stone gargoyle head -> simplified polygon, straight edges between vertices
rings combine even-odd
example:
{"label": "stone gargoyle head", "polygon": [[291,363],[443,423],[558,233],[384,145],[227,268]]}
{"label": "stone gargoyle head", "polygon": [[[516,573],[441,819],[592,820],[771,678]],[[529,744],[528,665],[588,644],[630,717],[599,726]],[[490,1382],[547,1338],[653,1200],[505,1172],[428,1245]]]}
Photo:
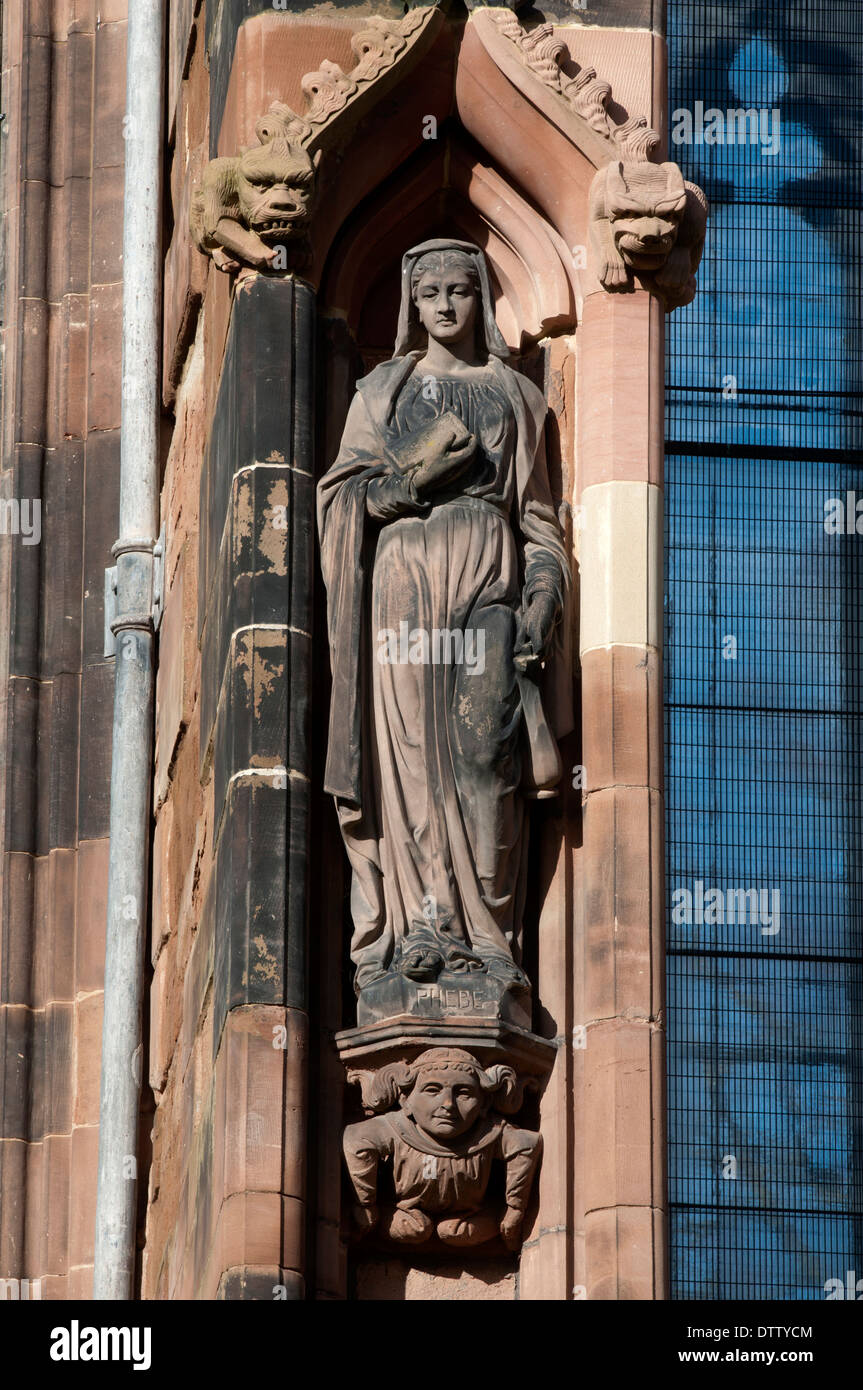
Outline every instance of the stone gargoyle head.
{"label": "stone gargoyle head", "polygon": [[682,174],[678,166],[671,163],[655,165],[645,161],[631,164],[615,163],[608,166],[606,178],[606,206],[614,243],[625,263],[636,270],[656,270],[662,265],[675,243],[686,206],[686,190]]}
{"label": "stone gargoyle head", "polygon": [[592,184],[590,202],[590,228],[598,278],[605,289],[613,292],[633,289],[633,272],[663,300],[668,310],[690,303],[696,292],[695,274],[703,251],[708,211],[707,201],[701,190],[684,179],[679,167],[671,162],[656,164],[646,160],[614,161],[599,170]]}
{"label": "stone gargoyle head", "polygon": [[279,112],[279,104],[275,102],[267,116],[258,121],[256,129],[260,144],[244,151],[237,162],[237,198],[241,220],[266,243],[281,241],[287,236],[294,236],[305,230],[312,208],[317,160],[313,160],[305,148],[292,137],[292,118]]}
{"label": "stone gargoyle head", "polygon": [[312,157],[301,142],[309,127],[288,107],[274,101],[268,113],[255,124],[259,144],[244,150],[239,156],[210,160],[191,205],[191,227],[198,248],[211,254],[216,265],[224,271],[236,270],[241,262],[262,269],[271,265],[281,244],[301,239],[307,229],[314,201],[315,175],[321,152]]}

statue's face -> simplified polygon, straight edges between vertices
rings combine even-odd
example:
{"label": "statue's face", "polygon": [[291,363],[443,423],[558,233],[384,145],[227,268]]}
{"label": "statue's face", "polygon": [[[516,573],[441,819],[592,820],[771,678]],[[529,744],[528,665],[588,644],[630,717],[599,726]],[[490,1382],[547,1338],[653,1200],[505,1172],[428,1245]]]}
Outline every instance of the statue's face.
{"label": "statue's face", "polygon": [[413,289],[413,298],[421,324],[432,338],[445,344],[459,343],[473,333],[478,310],[478,295],[472,278],[466,271],[454,267],[438,271],[426,271]]}
{"label": "statue's face", "polygon": [[470,1073],[450,1070],[437,1071],[429,1069],[421,1072],[405,1105],[407,1112],[422,1131],[439,1140],[444,1141],[457,1138],[467,1133],[481,1116],[484,1108],[484,1097],[478,1082]]}

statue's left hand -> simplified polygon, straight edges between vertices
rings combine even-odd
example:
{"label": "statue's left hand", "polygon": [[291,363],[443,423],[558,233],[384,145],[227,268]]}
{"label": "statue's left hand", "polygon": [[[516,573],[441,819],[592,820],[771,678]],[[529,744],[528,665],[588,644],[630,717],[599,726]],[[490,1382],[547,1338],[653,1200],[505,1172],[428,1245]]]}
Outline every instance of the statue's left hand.
{"label": "statue's left hand", "polygon": [[531,599],[527,608],[520,616],[514,652],[515,657],[524,659],[532,656],[539,660],[543,658],[554,628],[557,612],[557,605],[553,595],[539,591]]}
{"label": "statue's left hand", "polygon": [[377,1225],[379,1217],[378,1207],[374,1205],[355,1204],[353,1208],[354,1221],[361,1232],[365,1233],[371,1230]]}
{"label": "statue's left hand", "polygon": [[500,1233],[507,1250],[517,1251],[521,1243],[521,1232],[523,1221],[523,1213],[515,1208],[507,1207],[500,1225]]}

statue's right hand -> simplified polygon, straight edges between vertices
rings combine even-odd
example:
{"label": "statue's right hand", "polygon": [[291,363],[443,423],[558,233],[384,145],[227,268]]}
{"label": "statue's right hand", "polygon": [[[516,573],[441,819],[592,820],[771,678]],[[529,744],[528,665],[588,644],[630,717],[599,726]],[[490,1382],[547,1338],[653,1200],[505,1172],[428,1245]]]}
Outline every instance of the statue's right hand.
{"label": "statue's right hand", "polygon": [[406,516],[424,515],[428,512],[429,504],[413,490],[411,475],[390,474],[383,477],[372,479],[367,489],[366,498],[367,510],[370,516],[382,521],[389,521]]}
{"label": "statue's right hand", "polygon": [[353,1209],[354,1220],[360,1231],[364,1233],[371,1230],[377,1225],[379,1218],[379,1210],[377,1206],[369,1206],[356,1204]]}
{"label": "statue's right hand", "polygon": [[414,488],[418,496],[423,496],[452,481],[464,472],[476,452],[476,437],[466,429],[453,426],[442,441],[443,447],[423,461],[413,472],[412,479]]}

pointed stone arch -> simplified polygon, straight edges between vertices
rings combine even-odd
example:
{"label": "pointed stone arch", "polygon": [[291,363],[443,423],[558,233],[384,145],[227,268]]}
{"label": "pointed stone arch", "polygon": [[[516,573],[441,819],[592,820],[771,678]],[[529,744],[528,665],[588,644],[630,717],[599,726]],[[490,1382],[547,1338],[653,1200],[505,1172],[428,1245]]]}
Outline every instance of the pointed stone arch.
{"label": "pointed stone arch", "polygon": [[495,281],[499,326],[514,353],[520,353],[549,333],[574,330],[581,290],[572,254],[558,233],[492,165],[483,159],[458,130],[453,128],[431,151],[421,151],[398,173],[373,192],[332,243],[322,278],[319,298],[328,309],[342,312],[356,340],[384,348],[387,342],[384,329],[397,303],[400,259],[405,248],[443,229],[480,244],[487,254]]}

